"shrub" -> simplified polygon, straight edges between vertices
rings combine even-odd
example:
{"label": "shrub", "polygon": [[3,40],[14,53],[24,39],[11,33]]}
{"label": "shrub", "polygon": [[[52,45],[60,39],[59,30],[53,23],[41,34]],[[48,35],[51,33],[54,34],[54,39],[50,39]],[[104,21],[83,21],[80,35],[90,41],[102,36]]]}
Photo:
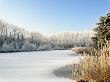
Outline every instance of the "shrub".
{"label": "shrub", "polygon": [[85,53],[90,54],[92,53],[90,52],[95,53],[94,50],[95,52],[94,48],[90,47],[75,47],[77,48],[72,48],[72,51],[76,52],[74,53],[82,54]]}

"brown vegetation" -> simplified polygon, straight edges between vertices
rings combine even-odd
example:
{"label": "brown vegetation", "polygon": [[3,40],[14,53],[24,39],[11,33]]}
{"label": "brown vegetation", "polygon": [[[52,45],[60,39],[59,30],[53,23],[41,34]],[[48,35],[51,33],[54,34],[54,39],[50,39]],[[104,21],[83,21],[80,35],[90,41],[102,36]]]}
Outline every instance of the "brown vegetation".
{"label": "brown vegetation", "polygon": [[90,47],[75,47],[77,48],[72,48],[72,51],[76,52],[74,53],[83,54],[84,53],[91,54],[91,52],[94,53],[95,53],[95,52],[94,48]]}
{"label": "brown vegetation", "polygon": [[83,60],[81,60],[80,65],[79,63],[76,68],[76,65],[73,65],[74,69],[73,67],[73,75],[74,77],[75,73],[78,78],[78,80],[88,81],[93,82],[109,82],[110,80],[110,47],[105,47],[98,52],[96,50],[95,57],[94,54],[90,53],[92,54],[86,54],[86,52]]}

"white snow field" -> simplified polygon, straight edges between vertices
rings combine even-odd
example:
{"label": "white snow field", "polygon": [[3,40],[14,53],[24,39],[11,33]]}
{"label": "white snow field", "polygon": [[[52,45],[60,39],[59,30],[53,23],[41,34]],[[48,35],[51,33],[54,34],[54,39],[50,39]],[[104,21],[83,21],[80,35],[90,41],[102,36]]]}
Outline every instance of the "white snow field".
{"label": "white snow field", "polygon": [[80,58],[77,56],[73,56],[69,55],[72,54],[72,51],[68,50],[55,50],[51,51],[41,51],[29,52],[25,52],[9,53],[0,53],[0,82],[73,82],[73,81],[67,78],[57,77],[52,73],[55,69],[59,69],[58,68],[66,65],[72,62],[72,61],[76,61]]}

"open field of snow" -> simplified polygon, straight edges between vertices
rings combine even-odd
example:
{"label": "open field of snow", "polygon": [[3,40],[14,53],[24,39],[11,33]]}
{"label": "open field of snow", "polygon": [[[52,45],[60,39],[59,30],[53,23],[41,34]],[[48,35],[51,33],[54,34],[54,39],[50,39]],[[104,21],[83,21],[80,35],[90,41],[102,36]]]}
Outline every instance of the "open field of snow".
{"label": "open field of snow", "polygon": [[26,52],[10,53],[0,53],[0,82],[73,82],[73,81],[67,78],[56,77],[52,72],[56,69],[60,67],[64,66],[72,62],[73,61],[75,61],[79,59],[79,57],[77,56],[72,56],[73,53],[69,50],[55,50],[51,51],[46,51],[30,52]]}

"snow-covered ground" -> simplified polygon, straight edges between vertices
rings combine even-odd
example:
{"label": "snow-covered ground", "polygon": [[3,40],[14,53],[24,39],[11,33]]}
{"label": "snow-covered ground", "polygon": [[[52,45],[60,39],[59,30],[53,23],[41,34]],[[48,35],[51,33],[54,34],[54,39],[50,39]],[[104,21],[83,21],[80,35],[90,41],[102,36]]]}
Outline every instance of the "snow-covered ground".
{"label": "snow-covered ground", "polygon": [[67,78],[56,77],[52,72],[56,69],[58,69],[58,68],[66,65],[67,64],[71,63],[73,61],[78,61],[76,60],[80,58],[77,56],[71,56],[72,52],[69,50],[54,50],[52,51],[44,51],[30,52],[26,52],[10,53],[0,53],[0,82],[73,82],[73,81]]}

